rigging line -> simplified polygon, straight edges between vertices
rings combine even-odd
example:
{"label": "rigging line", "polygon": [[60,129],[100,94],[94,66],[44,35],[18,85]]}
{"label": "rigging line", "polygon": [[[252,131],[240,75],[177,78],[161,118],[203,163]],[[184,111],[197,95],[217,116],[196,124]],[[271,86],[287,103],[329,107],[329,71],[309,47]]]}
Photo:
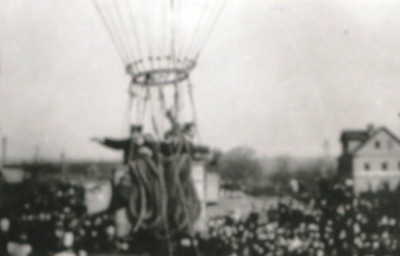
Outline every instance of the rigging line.
{"label": "rigging line", "polygon": [[148,102],[149,101],[151,96],[150,93],[150,88],[151,87],[147,86],[145,92],[144,104],[143,107],[141,115],[141,120],[144,124],[144,117],[146,113]]}
{"label": "rigging line", "polygon": [[169,12],[168,1],[164,1],[164,5],[165,21],[164,33],[165,35],[165,50],[166,68],[170,68],[171,60],[169,43],[170,41],[169,35],[170,37],[170,17]]}
{"label": "rigging line", "polygon": [[162,35],[160,43],[161,44],[163,49],[162,49],[161,53],[162,55],[161,57],[163,62],[164,60],[166,64],[167,62],[167,58],[166,60],[167,54],[166,48],[167,50],[166,41],[167,36],[166,33],[167,29],[166,28],[167,19],[167,15],[165,7],[166,4],[165,1],[162,1],[161,7],[162,19],[162,23],[161,21],[162,26],[161,31],[162,31]]}
{"label": "rigging line", "polygon": [[143,97],[144,87],[140,86],[138,87],[139,89],[138,95],[137,108],[137,119],[138,123],[141,123],[140,117],[141,111],[143,105],[144,99]]}
{"label": "rigging line", "polygon": [[188,86],[190,101],[191,106],[193,115],[194,121],[196,128],[195,126],[195,131],[198,137],[199,141],[200,144],[202,141],[198,125],[198,119],[196,106],[195,97],[194,99],[193,85],[191,81],[190,76],[187,81],[188,81]]}
{"label": "rigging line", "polygon": [[[141,87],[137,86],[136,86],[132,83],[131,82],[130,89],[130,96],[132,97],[131,108],[130,119],[135,122],[135,123],[139,122],[139,107],[141,99],[140,97],[140,93]],[[135,120],[132,120],[132,114],[135,110],[136,114],[135,112],[135,118],[133,118]]]}
{"label": "rigging line", "polygon": [[[116,18],[117,24],[119,24],[122,33],[121,34],[125,40],[124,41],[126,42],[127,46],[128,53],[129,53],[131,58],[130,60],[132,63],[135,59],[135,54],[133,46],[127,29],[121,12],[120,7],[117,2],[117,0],[113,0],[113,2],[116,14]],[[122,35],[126,35],[125,37]]]}
{"label": "rigging line", "polygon": [[124,13],[123,17],[124,15],[123,22],[124,20],[126,34],[134,57],[131,64],[132,65],[134,69],[134,73],[142,72],[143,68],[139,61],[141,57],[141,51],[139,43],[135,24],[133,19],[133,15],[132,11],[130,7],[130,2],[132,1],[128,0],[130,1],[119,1],[119,13]]}
{"label": "rigging line", "polygon": [[159,12],[157,16],[159,17],[159,21],[158,24],[159,26],[157,36],[158,34],[158,48],[159,48],[158,52],[159,56],[158,55],[159,61],[160,68],[161,67],[163,67],[165,63],[164,60],[164,43],[165,37],[164,32],[165,20],[163,19],[164,15],[163,10],[163,1],[161,0],[159,2],[159,7],[158,5]]}
{"label": "rigging line", "polygon": [[[196,38],[198,37],[201,32],[201,26],[203,22],[206,18],[208,13],[208,9],[210,9],[213,1],[206,1],[209,3],[204,5],[201,11],[201,15],[199,15],[199,17],[196,23],[195,22],[196,25],[194,31],[194,33],[192,33],[190,38],[188,37],[187,36],[187,40],[189,40],[185,42],[184,46],[186,46],[182,51],[181,54],[181,58],[185,60],[185,62],[187,62],[187,58],[188,53],[192,47],[192,45],[196,42]],[[186,45],[186,44],[188,41],[188,44]]]}
{"label": "rigging line", "polygon": [[160,87],[158,88],[159,92],[159,101],[160,115],[159,119],[161,120],[162,128],[163,131],[165,131],[165,123],[163,122],[166,111],[167,110],[165,100],[165,96],[164,92],[163,87]]}
{"label": "rigging line", "polygon": [[161,63],[160,55],[162,51],[160,36],[161,26],[161,15],[162,9],[159,7],[161,7],[160,0],[156,0],[154,6],[154,15],[155,19],[154,30],[154,34],[153,41],[154,39],[155,61],[155,65],[156,69],[162,68]]}
{"label": "rigging line", "polygon": [[151,13],[148,1],[144,1],[144,2],[148,2],[145,5],[145,17],[144,21],[145,25],[144,24],[145,37],[147,41],[146,43],[147,45],[148,52],[148,56],[145,56],[146,59],[149,63],[152,70],[153,68],[153,63],[152,58],[153,58],[151,33],[151,18],[149,14]]}
{"label": "rigging line", "polygon": [[165,104],[163,108],[162,103],[159,102],[159,119],[161,124],[162,134],[161,133],[162,138],[160,139],[165,139],[165,133],[167,129],[166,127],[167,125],[166,118],[165,120],[166,109]]}
{"label": "rigging line", "polygon": [[152,126],[153,130],[156,135],[158,140],[160,140],[161,139],[159,127],[155,114],[154,109],[154,101],[151,101],[150,104],[151,112],[151,116]]}
{"label": "rigging line", "polygon": [[139,61],[143,59],[141,47],[138,33],[138,29],[136,25],[136,22],[133,16],[133,9],[130,0],[128,0],[124,2],[127,3],[128,10],[131,27],[133,32],[133,36],[135,37],[136,41],[136,45],[138,52],[138,67],[141,63],[143,69],[144,68],[145,68],[143,64]]}
{"label": "rigging line", "polygon": [[159,94],[160,106],[162,107],[162,111],[165,112],[166,110],[165,95],[163,89],[164,88],[160,86],[158,89],[159,90]]}
{"label": "rigging line", "polygon": [[115,18],[115,12],[114,14],[111,10],[111,8],[105,8],[105,14],[106,12],[109,17],[109,20],[112,25],[110,26],[114,29],[116,36],[116,38],[120,41],[120,45],[121,45],[124,51],[124,53],[128,62],[127,64],[130,62],[129,51],[126,45],[126,43],[118,25],[118,21]]}
{"label": "rigging line", "polygon": [[106,30],[110,37],[119,56],[123,63],[127,64],[127,61],[123,53],[123,51],[120,47],[118,43],[118,40],[116,39],[114,34],[113,34],[109,24],[108,23],[105,17],[103,12],[102,12],[100,7],[96,0],[92,0],[93,5],[94,3],[95,8],[101,19],[104,26],[105,26]]}
{"label": "rigging line", "polygon": [[220,17],[225,6],[227,2],[227,0],[224,0],[222,5],[220,7],[218,11],[217,15],[214,19],[213,23],[209,30],[205,39],[201,43],[197,52],[194,57],[195,61],[196,60],[198,59],[200,54],[206,43],[209,39],[211,36],[211,34],[215,27],[219,18]]}
{"label": "rigging line", "polygon": [[179,116],[180,118],[179,113],[180,109],[179,108],[179,91],[178,84],[176,83],[174,83],[174,106],[176,117],[176,118],[179,124]]}
{"label": "rigging line", "polygon": [[134,100],[135,96],[134,92],[132,92],[133,88],[132,89],[130,84],[128,90],[129,90],[127,110],[127,119],[130,124],[132,121],[132,115],[131,117],[132,112],[132,108],[134,104]]}
{"label": "rigging line", "polygon": [[176,25],[175,2],[174,0],[170,0],[171,18],[171,36],[170,41],[171,39],[170,45],[171,49],[171,57],[172,63],[174,68],[176,68],[176,64],[175,47],[175,29]]}
{"label": "rigging line", "polygon": [[213,5],[212,9],[209,13],[208,17],[207,18],[203,24],[203,28],[199,34],[196,41],[195,41],[190,50],[187,54],[188,58],[192,58],[197,49],[199,44],[207,34],[207,32],[210,26],[212,26],[213,20],[215,16],[216,15],[217,15],[219,7],[223,2],[225,0],[217,0],[215,4],[216,5]]}
{"label": "rigging line", "polygon": [[177,46],[176,51],[176,55],[178,63],[178,67],[181,68],[180,65],[181,61],[179,57],[179,47],[180,47],[184,46],[181,43],[182,35],[182,28],[183,24],[182,11],[182,0],[177,0],[177,14],[176,21],[177,19],[176,26],[176,40]]}

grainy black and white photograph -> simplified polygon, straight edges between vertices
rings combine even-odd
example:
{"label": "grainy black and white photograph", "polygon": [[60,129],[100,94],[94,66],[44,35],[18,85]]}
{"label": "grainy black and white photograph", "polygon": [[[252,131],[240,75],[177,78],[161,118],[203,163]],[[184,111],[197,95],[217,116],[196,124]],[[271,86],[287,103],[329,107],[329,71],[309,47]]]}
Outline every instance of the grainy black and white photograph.
{"label": "grainy black and white photograph", "polygon": [[65,0],[0,0],[0,256],[15,256],[400,256],[400,1],[385,0]]}

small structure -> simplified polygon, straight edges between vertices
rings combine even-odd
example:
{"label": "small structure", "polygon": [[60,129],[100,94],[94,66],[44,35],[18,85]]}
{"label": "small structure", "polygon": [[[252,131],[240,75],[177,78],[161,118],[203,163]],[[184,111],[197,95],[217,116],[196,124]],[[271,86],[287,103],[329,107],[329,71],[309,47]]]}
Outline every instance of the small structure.
{"label": "small structure", "polygon": [[376,129],[370,124],[366,130],[343,130],[340,140],[342,144],[342,153],[339,158],[338,169],[339,176],[342,180],[353,179],[355,192],[374,191],[385,187],[393,190],[400,184],[400,139],[384,126]]}
{"label": "small structure", "polygon": [[206,189],[205,188],[206,199],[206,203],[209,204],[217,204],[219,200],[220,186],[220,177],[218,173],[212,172],[207,172],[206,175],[206,181],[205,185]]}
{"label": "small structure", "polygon": [[201,161],[195,161],[192,163],[192,167],[191,171],[192,177],[194,184],[194,186],[201,202],[201,216],[204,216],[205,212],[206,201],[205,182],[205,172],[204,163]]}
{"label": "small structure", "polygon": [[24,180],[28,175],[26,171],[22,168],[10,167],[4,167],[0,169],[0,176],[8,183],[13,183],[11,184],[20,183],[24,181]]}

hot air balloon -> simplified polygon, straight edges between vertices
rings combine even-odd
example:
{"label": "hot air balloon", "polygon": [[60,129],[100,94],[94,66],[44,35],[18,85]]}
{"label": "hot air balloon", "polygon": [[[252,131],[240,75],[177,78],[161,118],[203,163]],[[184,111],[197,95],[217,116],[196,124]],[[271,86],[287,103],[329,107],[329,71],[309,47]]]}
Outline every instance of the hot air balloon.
{"label": "hot air balloon", "polygon": [[197,122],[193,92],[193,88],[190,78],[190,73],[195,67],[200,54],[210,35],[225,5],[228,0],[193,0],[189,1],[179,0],[93,0],[96,9],[125,67],[127,73],[131,79],[129,90],[130,99],[129,104],[131,122],[143,124],[150,124],[153,128],[153,132],[158,136],[164,129],[165,115],[166,109],[171,109],[177,120]]}
{"label": "hot air balloon", "polygon": [[[210,152],[209,148],[193,144],[191,124],[196,125],[197,121],[193,91],[190,75],[196,64],[201,52],[223,9],[228,0],[93,0],[94,5],[121,59],[130,78],[129,91],[129,101],[130,123],[134,123],[133,127],[141,133],[141,127],[152,127],[152,133],[159,138],[154,142],[139,142],[132,137],[125,141],[96,140],[106,146],[116,149],[123,149],[129,157],[125,163],[129,167],[128,178],[129,182],[127,198],[130,219],[134,232],[144,229],[151,230],[155,237],[163,237],[168,241],[172,236],[182,232],[193,234],[193,227],[201,212],[202,205],[200,192],[195,183],[192,169],[199,169],[202,178],[205,171],[191,162],[198,159],[195,153],[206,154]],[[165,123],[169,119],[174,139],[167,141],[163,140],[167,135]],[[172,255],[171,248],[167,242],[169,255]],[[181,134],[191,134],[188,140]],[[131,157],[131,150],[136,157]],[[146,148],[150,151],[140,151]]]}

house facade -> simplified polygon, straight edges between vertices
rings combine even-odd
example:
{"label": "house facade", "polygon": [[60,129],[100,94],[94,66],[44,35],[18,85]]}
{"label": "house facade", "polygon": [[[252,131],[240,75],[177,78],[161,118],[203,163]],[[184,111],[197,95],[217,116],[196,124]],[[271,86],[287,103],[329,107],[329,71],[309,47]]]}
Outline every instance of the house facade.
{"label": "house facade", "polygon": [[344,180],[349,179],[353,179],[355,192],[374,191],[386,187],[392,190],[396,188],[400,182],[400,140],[389,130],[385,127],[381,127],[376,129],[370,125],[366,130],[346,130],[341,133],[342,153],[339,158],[338,171],[340,177]]}

